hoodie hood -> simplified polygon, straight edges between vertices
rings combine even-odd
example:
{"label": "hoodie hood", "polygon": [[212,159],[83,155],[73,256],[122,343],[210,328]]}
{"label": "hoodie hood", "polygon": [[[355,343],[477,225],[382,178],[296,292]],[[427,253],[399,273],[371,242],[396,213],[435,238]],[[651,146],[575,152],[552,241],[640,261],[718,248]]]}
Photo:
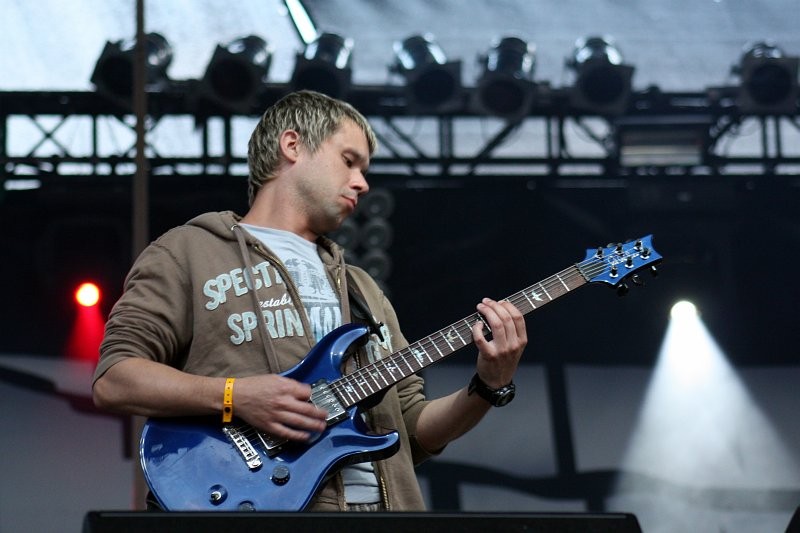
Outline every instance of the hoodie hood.
{"label": "hoodie hood", "polygon": [[[189,220],[185,225],[201,228],[224,240],[233,241],[238,240],[232,228],[239,224],[243,217],[231,211],[222,211],[220,212],[211,212],[202,214]],[[343,261],[344,251],[341,247],[329,238],[321,235],[316,241],[320,255],[324,263],[329,264],[339,263]],[[246,241],[248,245],[256,245],[260,242],[251,235],[247,234]]]}

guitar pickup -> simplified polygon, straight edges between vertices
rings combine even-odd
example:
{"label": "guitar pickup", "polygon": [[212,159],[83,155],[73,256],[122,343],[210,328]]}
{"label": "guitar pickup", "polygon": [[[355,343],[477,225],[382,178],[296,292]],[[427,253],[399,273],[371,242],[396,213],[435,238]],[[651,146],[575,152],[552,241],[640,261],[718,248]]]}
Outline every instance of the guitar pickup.
{"label": "guitar pickup", "polygon": [[334,424],[348,417],[347,412],[326,381],[320,380],[312,386],[311,402],[320,409],[327,411],[328,415],[325,421],[330,425]]}

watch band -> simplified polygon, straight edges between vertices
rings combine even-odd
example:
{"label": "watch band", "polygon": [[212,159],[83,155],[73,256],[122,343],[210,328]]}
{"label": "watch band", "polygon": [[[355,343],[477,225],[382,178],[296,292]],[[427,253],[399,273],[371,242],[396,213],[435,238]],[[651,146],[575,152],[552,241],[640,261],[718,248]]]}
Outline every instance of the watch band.
{"label": "watch band", "polygon": [[499,407],[506,405],[512,401],[515,395],[515,385],[513,381],[506,385],[497,389],[490,388],[480,377],[476,372],[473,376],[468,387],[468,394],[477,393],[479,397],[489,402],[492,406]]}

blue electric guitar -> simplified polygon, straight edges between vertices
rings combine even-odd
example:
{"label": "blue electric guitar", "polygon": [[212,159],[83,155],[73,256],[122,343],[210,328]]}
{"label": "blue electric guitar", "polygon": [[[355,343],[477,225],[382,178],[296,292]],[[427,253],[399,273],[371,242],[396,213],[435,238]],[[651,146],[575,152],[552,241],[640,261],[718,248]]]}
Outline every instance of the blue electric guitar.
{"label": "blue electric guitar", "polygon": [[[312,385],[312,403],[328,411],[328,428],[309,443],[286,442],[259,431],[240,421],[224,425],[217,420],[198,417],[149,419],[144,427],[140,445],[140,457],[146,481],[159,504],[166,510],[219,510],[298,511],[304,509],[323,482],[345,465],[388,457],[399,448],[399,436],[394,432],[383,435],[370,434],[359,414],[359,404],[384,391],[406,377],[472,343],[471,325],[482,318],[475,313],[381,360],[342,376],[342,362],[370,332],[366,326],[351,324],[341,326],[324,337],[299,364],[281,375]],[[507,298],[525,315],[587,283],[598,282],[623,289],[626,280],[647,267],[653,268],[662,258],[651,246],[651,235],[638,240],[588,251],[584,260]]]}

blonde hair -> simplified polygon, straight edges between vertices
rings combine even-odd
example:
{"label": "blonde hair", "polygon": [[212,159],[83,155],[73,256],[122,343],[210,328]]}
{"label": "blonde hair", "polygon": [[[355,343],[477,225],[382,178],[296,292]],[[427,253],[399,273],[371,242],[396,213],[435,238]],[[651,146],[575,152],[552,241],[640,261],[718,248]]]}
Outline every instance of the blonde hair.
{"label": "blonde hair", "polygon": [[293,130],[297,132],[303,145],[313,154],[319,146],[340,128],[344,120],[350,120],[362,130],[366,137],[370,155],[374,153],[377,147],[377,140],[373,131],[366,118],[351,105],[318,92],[304,90],[288,94],[266,110],[251,135],[248,146],[248,198],[251,206],[259,189],[268,181],[274,178],[281,162],[279,140],[282,133],[287,130]]}

